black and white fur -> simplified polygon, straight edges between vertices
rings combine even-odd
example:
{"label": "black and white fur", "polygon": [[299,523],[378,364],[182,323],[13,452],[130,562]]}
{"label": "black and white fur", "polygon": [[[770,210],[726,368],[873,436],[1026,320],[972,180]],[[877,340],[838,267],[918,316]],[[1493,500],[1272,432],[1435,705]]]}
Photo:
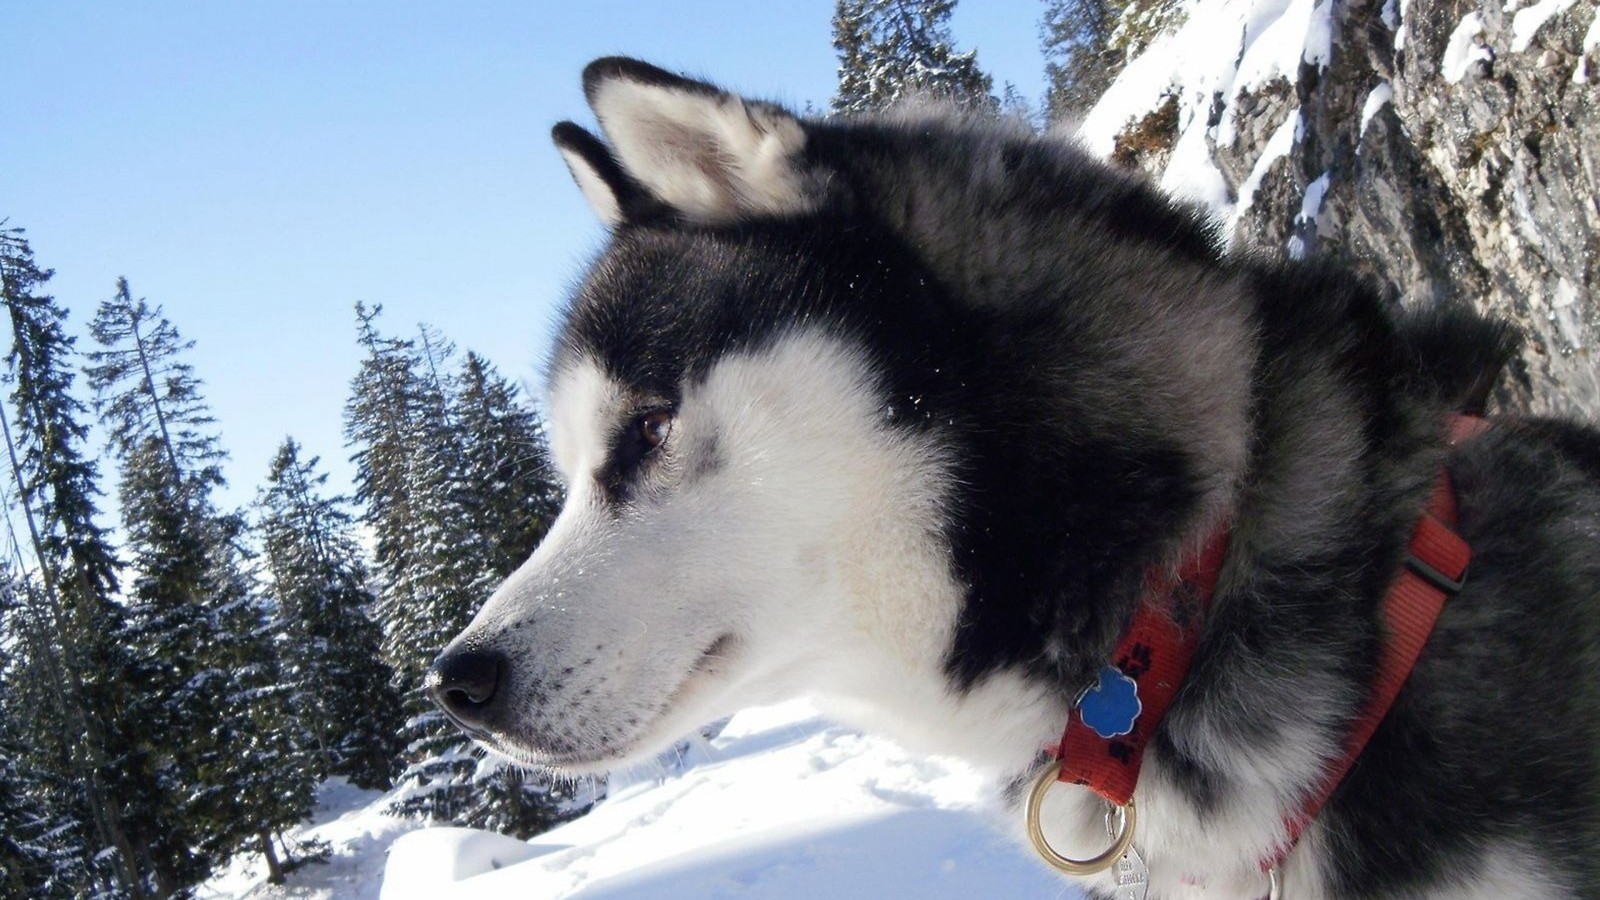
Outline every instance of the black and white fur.
{"label": "black and white fur", "polygon": [[[573,295],[548,375],[553,450],[570,495],[549,537],[436,663],[435,695],[483,743],[519,760],[582,773],[648,757],[688,730],[742,706],[812,693],[834,714],[929,752],[961,756],[998,774],[1013,804],[1062,730],[1070,701],[1108,658],[1151,566],[1167,566],[1224,518],[1233,525],[1232,545],[1192,672],[1145,758],[1136,843],[1151,871],[1151,898],[1262,896],[1260,861],[1338,747],[1369,682],[1381,633],[1375,613],[1440,464],[1453,474],[1474,559],[1467,587],[1450,601],[1413,676],[1368,749],[1282,869],[1287,898],[1587,898],[1600,896],[1600,642],[1600,435],[1575,424],[1509,420],[1455,451],[1443,441],[1448,414],[1478,401],[1514,343],[1503,328],[1462,312],[1403,313],[1364,284],[1328,267],[1225,256],[1201,215],[1062,143],[1001,124],[928,111],[815,122],[628,59],[601,59],[587,68],[583,83],[606,140],[565,122],[555,142],[612,238]],[[1045,830],[1064,852],[1085,857],[1104,848],[1103,804],[1086,790],[1063,787],[1053,792]],[[1104,875],[1086,887],[1108,897]]]}

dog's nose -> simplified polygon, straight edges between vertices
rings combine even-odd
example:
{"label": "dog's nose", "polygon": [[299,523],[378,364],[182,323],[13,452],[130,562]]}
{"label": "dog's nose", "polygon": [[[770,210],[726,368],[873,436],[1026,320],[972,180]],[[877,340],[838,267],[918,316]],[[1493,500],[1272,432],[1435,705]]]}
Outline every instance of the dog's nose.
{"label": "dog's nose", "polygon": [[425,684],[434,701],[459,725],[469,730],[480,730],[487,722],[504,665],[504,658],[498,653],[473,650],[446,651],[436,660],[425,678]]}

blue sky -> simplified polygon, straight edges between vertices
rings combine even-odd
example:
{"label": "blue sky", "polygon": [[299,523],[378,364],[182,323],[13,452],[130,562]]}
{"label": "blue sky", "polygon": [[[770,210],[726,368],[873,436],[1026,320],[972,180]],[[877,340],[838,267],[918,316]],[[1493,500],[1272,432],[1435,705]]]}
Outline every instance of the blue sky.
{"label": "blue sky", "polygon": [[[228,504],[249,502],[280,439],[291,433],[324,460],[342,492],[350,482],[340,414],[359,357],[354,340],[354,302],[383,303],[390,332],[429,321],[465,348],[481,351],[507,374],[535,388],[555,313],[568,287],[604,238],[548,141],[549,127],[561,118],[587,119],[577,81],[582,65],[597,56],[621,52],[797,106],[825,107],[835,84],[829,0],[805,2],[297,2],[19,3],[8,5],[0,38],[0,216],[27,230],[40,263],[57,271],[51,290],[70,310],[78,332],[122,274],[198,344],[194,356],[230,451]],[[1036,34],[1039,0],[965,0],[955,12],[952,31],[990,73],[1036,101],[1044,84]]]}

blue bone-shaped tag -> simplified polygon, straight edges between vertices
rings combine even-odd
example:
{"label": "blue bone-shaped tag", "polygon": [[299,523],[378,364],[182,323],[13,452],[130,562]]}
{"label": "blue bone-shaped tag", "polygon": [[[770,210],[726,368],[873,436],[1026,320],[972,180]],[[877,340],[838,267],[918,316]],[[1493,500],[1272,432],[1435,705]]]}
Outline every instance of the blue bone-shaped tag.
{"label": "blue bone-shaped tag", "polygon": [[1100,669],[1098,683],[1085,692],[1078,702],[1078,709],[1083,722],[1101,738],[1108,739],[1129,734],[1142,711],[1137,682],[1112,665]]}

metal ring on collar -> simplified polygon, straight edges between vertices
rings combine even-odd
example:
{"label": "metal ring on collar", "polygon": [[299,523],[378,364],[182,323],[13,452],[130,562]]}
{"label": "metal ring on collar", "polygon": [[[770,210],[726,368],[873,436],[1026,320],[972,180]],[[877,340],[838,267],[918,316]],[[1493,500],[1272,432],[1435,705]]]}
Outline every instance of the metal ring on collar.
{"label": "metal ring on collar", "polygon": [[1027,833],[1035,849],[1043,859],[1057,869],[1070,875],[1085,876],[1096,874],[1109,868],[1126,853],[1132,843],[1136,818],[1135,807],[1131,797],[1127,804],[1115,807],[1117,818],[1116,832],[1111,847],[1097,856],[1081,861],[1061,855],[1049,843],[1043,832],[1040,821],[1040,813],[1044,796],[1059,779],[1062,763],[1058,760],[1043,771],[1035,782],[1028,798],[1025,809]]}

